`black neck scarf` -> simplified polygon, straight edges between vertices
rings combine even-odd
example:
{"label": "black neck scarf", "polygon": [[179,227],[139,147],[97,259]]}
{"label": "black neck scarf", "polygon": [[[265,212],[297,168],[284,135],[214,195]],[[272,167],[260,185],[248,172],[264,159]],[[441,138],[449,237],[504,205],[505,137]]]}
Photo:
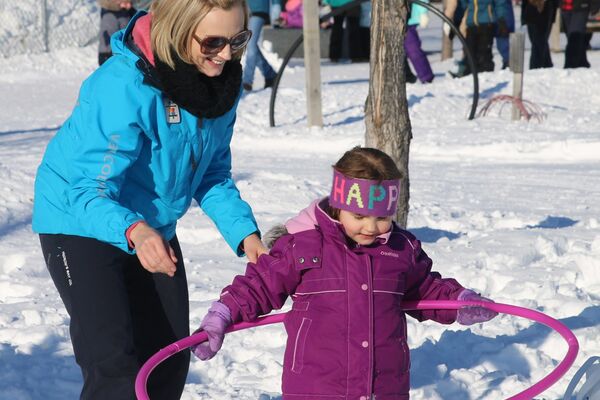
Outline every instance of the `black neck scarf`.
{"label": "black neck scarf", "polygon": [[172,50],[172,55],[175,66],[175,70],[160,60],[156,54],[154,55],[155,63],[154,74],[158,82],[153,82],[168,98],[198,118],[215,118],[225,114],[233,107],[240,92],[242,72],[240,60],[234,59],[226,62],[221,75],[214,77],[209,77],[198,71],[195,65],[184,62]]}

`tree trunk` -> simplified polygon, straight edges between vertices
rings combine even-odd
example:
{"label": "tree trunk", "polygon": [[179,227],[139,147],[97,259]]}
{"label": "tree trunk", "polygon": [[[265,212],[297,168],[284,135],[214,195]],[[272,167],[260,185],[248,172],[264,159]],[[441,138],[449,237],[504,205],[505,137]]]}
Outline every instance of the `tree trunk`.
{"label": "tree trunk", "polygon": [[412,137],[406,94],[406,81],[404,71],[405,56],[404,45],[404,39],[408,10],[407,0],[372,0],[370,72],[370,82],[365,114],[366,134],[366,146],[377,148],[391,156],[404,176],[400,184],[400,195],[396,217],[396,222],[402,227],[406,228],[409,208],[409,181],[408,166],[410,141]]}

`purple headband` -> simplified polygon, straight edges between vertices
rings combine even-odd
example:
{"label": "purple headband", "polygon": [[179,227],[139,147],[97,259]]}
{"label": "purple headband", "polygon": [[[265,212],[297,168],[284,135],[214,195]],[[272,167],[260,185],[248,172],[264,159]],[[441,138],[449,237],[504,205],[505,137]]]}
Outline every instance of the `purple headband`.
{"label": "purple headband", "polygon": [[334,169],[333,179],[333,183],[329,199],[330,206],[340,209],[363,215],[382,217],[393,216],[396,212],[399,195],[399,179],[380,181],[347,177],[338,171]]}

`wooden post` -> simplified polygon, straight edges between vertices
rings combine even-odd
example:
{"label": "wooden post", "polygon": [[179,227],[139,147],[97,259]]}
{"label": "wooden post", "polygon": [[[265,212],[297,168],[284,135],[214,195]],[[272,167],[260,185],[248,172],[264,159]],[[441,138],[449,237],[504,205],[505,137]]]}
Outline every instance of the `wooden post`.
{"label": "wooden post", "polygon": [[524,64],[524,52],[525,34],[521,32],[510,33],[510,47],[509,52],[510,56],[509,63],[510,70],[514,73],[513,80],[513,98],[514,100],[512,106],[512,120],[519,120],[521,117],[520,109],[516,106],[516,101],[522,101]]}
{"label": "wooden post", "polygon": [[[450,37],[443,32],[442,33],[442,45],[441,60],[443,61],[445,60],[453,57],[453,41],[449,38]],[[448,5],[448,0],[443,0],[443,9],[444,13],[446,12]]]}
{"label": "wooden post", "polygon": [[549,44],[550,50],[553,52],[560,52],[561,48],[560,43],[560,33],[561,19],[560,6],[556,13],[556,18],[552,26],[550,35]]}
{"label": "wooden post", "polygon": [[48,25],[47,4],[47,0],[40,0],[40,18],[43,44],[43,48],[44,52],[49,52],[49,39],[48,34],[49,36]]}
{"label": "wooden post", "polygon": [[320,42],[319,11],[318,0],[304,0],[303,5],[303,31],[304,39],[303,44],[305,68],[305,84],[307,100],[307,108],[308,126],[323,126],[321,94],[320,59]]}

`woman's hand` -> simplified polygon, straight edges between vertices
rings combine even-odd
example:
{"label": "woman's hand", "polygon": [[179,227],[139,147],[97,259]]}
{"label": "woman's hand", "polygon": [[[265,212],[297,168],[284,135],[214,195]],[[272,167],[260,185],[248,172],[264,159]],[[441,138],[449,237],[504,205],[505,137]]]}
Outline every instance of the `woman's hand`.
{"label": "woman's hand", "polygon": [[160,233],[142,221],[132,229],[129,236],[132,243],[134,244],[138,258],[145,269],[152,273],[164,273],[172,277],[175,275],[177,259],[174,251],[167,241],[160,235]]}
{"label": "woman's hand", "polygon": [[264,245],[257,234],[251,234],[244,239],[242,244],[244,252],[245,252],[248,259],[251,263],[256,263],[260,255],[268,253],[268,249]]}

